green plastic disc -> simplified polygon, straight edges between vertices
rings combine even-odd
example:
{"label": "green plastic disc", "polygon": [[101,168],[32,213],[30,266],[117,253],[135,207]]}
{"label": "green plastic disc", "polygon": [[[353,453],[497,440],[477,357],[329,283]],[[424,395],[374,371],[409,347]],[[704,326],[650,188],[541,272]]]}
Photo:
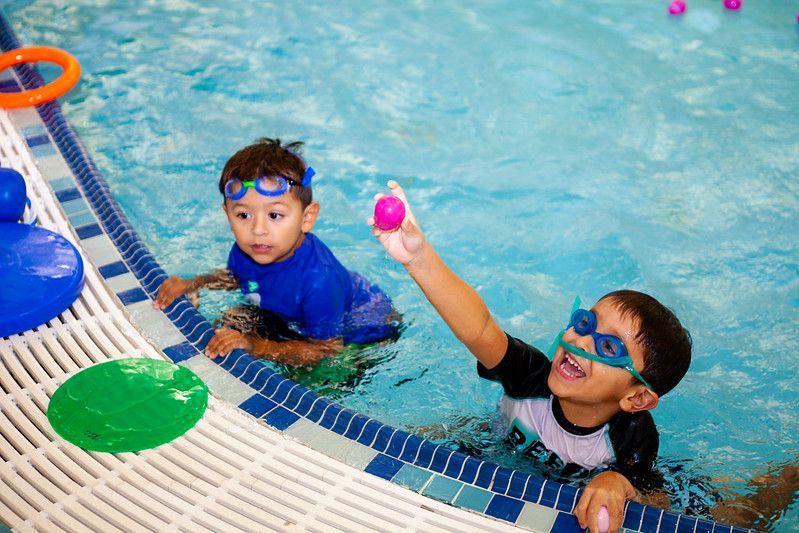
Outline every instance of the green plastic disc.
{"label": "green plastic disc", "polygon": [[193,427],[202,416],[207,406],[208,393],[206,385],[189,369],[163,360],[131,358],[104,362],[82,370],[70,378],[57,389],[50,401],[47,414],[50,424],[61,437],[75,445],[88,450],[107,452],[133,452],[155,447],[177,438]]}

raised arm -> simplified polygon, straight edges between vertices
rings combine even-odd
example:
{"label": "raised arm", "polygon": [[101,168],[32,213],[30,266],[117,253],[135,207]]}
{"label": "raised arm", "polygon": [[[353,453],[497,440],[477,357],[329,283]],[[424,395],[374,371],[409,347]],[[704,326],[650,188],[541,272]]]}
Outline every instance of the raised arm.
{"label": "raised arm", "polygon": [[239,288],[239,282],[237,278],[231,275],[229,271],[225,269],[219,269],[211,273],[200,275],[193,278],[170,277],[162,283],[158,290],[157,296],[153,302],[154,308],[162,310],[172,304],[173,301],[179,297],[192,291],[202,288],[206,288],[222,290],[234,290]]}
{"label": "raised arm", "polygon": [[[405,266],[412,279],[418,284],[427,298],[455,335],[483,365],[490,369],[500,362],[507,348],[507,337],[491,315],[484,301],[475,290],[455,274],[443,261],[426,239],[417,224],[402,188],[394,181],[388,181],[390,191],[405,204],[406,216],[401,226],[396,231],[385,232],[373,227],[373,233],[392,257]],[[374,226],[374,221],[371,217],[367,223]]]}

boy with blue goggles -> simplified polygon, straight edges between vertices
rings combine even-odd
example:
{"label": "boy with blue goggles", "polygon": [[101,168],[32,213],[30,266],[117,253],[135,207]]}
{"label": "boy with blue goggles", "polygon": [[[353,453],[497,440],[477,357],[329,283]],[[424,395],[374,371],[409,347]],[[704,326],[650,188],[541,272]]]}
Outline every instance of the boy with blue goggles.
{"label": "boy with blue goggles", "polygon": [[[241,181],[238,177],[234,177],[226,182],[224,189],[224,196],[229,199],[234,200],[238,200],[245,196],[248,188],[252,188],[262,195],[269,197],[275,197],[280,196],[287,192],[292,185],[298,185],[293,179],[282,176],[261,176],[254,180],[250,181]],[[303,187],[310,187],[312,178],[315,174],[314,168],[308,166],[304,174],[300,185]]]}
{"label": "boy with blue goggles", "polygon": [[[592,311],[579,308],[580,301],[579,297],[575,300],[569,323],[565,329],[560,332],[549,351],[549,356],[551,360],[557,344],[569,352],[584,358],[614,367],[623,368],[650,390],[654,389],[634,367],[626,347],[620,338],[614,335],[601,334],[596,331],[597,323],[596,314]],[[590,335],[595,343],[596,354],[585,351],[563,340],[563,335],[570,328],[574,328],[575,333],[581,336]]]}

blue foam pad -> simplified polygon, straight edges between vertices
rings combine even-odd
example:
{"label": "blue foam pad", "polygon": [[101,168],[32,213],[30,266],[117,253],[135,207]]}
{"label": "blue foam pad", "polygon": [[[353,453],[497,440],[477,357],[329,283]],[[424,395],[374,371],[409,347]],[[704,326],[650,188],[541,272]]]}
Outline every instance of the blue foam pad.
{"label": "blue foam pad", "polygon": [[0,337],[23,332],[45,323],[63,312],[74,302],[82,290],[84,275],[83,262],[77,250],[68,240],[57,234],[43,228],[18,223],[2,222],[0,226]]}

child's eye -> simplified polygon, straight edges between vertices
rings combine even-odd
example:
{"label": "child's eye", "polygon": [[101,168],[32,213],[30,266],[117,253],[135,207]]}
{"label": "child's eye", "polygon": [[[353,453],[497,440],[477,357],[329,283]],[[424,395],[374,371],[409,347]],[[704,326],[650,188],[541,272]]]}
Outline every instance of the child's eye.
{"label": "child's eye", "polygon": [[268,216],[269,216],[269,218],[273,220],[277,220],[285,216],[280,213],[274,212],[270,212]]}
{"label": "child's eye", "polygon": [[238,219],[245,220],[246,220],[252,217],[253,216],[249,213],[245,212],[240,212],[235,215]]}

